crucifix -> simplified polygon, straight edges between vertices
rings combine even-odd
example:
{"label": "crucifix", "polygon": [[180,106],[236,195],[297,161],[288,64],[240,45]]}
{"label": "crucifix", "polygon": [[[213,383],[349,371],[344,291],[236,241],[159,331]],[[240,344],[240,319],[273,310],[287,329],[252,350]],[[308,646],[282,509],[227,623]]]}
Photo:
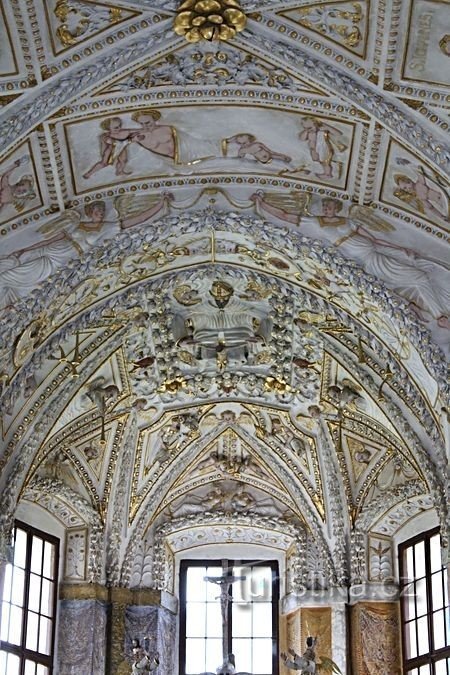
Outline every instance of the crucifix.
{"label": "crucifix", "polygon": [[217,584],[220,588],[220,594],[218,597],[220,600],[222,624],[222,653],[224,666],[230,661],[229,646],[229,614],[232,597],[230,593],[231,587],[234,582],[246,580],[246,576],[232,576],[226,560],[222,560],[222,570],[223,572],[221,576],[205,576],[204,580],[211,583]]}

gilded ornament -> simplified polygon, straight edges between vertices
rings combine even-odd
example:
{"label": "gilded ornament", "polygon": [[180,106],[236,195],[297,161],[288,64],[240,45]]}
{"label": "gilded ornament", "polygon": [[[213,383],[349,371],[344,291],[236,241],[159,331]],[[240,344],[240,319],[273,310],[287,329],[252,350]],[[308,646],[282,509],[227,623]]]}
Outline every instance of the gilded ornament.
{"label": "gilded ornament", "polygon": [[174,29],[177,34],[183,36],[190,42],[194,43],[204,40],[210,41],[217,40],[228,41],[245,28],[247,20],[237,0],[185,0],[178,9],[174,24]]}

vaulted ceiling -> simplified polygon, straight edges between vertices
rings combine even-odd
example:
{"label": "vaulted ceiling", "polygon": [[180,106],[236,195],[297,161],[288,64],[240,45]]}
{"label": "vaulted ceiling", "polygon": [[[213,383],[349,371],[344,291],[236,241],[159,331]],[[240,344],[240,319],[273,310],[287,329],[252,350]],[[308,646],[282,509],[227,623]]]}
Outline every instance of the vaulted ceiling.
{"label": "vaulted ceiling", "polygon": [[[431,0],[335,2],[241,2],[247,27],[230,40],[188,42],[173,31],[178,3],[140,0],[111,3],[82,0],[12,0],[1,9],[0,110],[0,281],[3,527],[8,530],[17,500],[33,501],[52,512],[68,528],[90,527],[92,547],[107,547],[106,561],[90,556],[91,577],[136,584],[146,582],[145,549],[159,532],[174,550],[226,540],[237,523],[232,540],[259,543],[292,552],[293,542],[308,541],[304,582],[320,558],[322,567],[313,573],[326,584],[365,574],[374,581],[386,574],[383,546],[413,514],[435,507],[442,521],[446,519],[447,358],[449,351],[449,124],[450,30],[448,3]],[[164,574],[154,562],[149,583],[165,585]],[[357,543],[369,530],[373,539]]]}

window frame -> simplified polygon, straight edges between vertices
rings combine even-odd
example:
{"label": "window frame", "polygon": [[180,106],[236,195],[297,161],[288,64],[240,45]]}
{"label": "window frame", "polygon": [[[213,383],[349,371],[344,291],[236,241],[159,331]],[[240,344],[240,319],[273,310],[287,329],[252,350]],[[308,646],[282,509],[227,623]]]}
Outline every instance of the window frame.
{"label": "window frame", "polygon": [[[185,559],[180,561],[179,572],[180,623],[179,636],[179,675],[185,675],[186,667],[186,592],[187,570],[191,567],[222,567],[223,561],[225,560],[229,568],[248,565],[253,567],[260,566],[270,567],[272,572],[272,625],[273,629],[272,640],[275,647],[272,652],[272,671],[273,675],[279,675],[279,606],[280,588],[279,565],[278,561],[273,559],[269,560],[247,560],[225,559]],[[228,613],[229,628],[229,653],[232,653],[232,611]]]}
{"label": "window frame", "polygon": [[[435,675],[435,663],[445,659],[450,659],[450,644],[435,650],[434,641],[433,611],[440,611],[434,609],[432,595],[432,582],[430,541],[435,535],[440,534],[440,528],[438,527],[421,533],[399,544],[398,549],[399,576],[400,588],[400,599],[403,671],[404,675],[415,669],[419,669],[423,666],[430,666],[430,675]],[[406,577],[406,550],[422,542],[424,543],[425,576],[420,578],[425,578],[427,609],[426,615],[429,640],[429,649],[427,653],[407,658],[407,635],[406,627],[408,623],[406,601],[409,587],[417,578]],[[450,629],[450,612],[444,601],[444,631]],[[441,564],[440,575],[446,568]],[[447,668],[450,674],[449,665]]]}
{"label": "window frame", "polygon": [[[24,582],[22,612],[21,635],[20,646],[1,640],[0,647],[2,651],[18,656],[20,660],[19,675],[24,675],[26,662],[28,660],[48,668],[49,675],[53,675],[56,634],[57,610],[59,573],[60,547],[60,540],[57,536],[50,534],[20,520],[14,520],[14,543],[16,536],[16,530],[20,529],[26,533],[26,554],[24,572]],[[52,632],[48,655],[30,649],[26,647],[29,601],[29,592],[30,588],[32,547],[33,537],[36,537],[54,546],[53,575],[54,590],[53,594],[51,619],[52,625]],[[0,611],[3,604],[3,596],[0,600]],[[39,609],[38,616],[46,616]],[[40,573],[40,579],[46,578]],[[14,570],[14,562],[12,566]]]}

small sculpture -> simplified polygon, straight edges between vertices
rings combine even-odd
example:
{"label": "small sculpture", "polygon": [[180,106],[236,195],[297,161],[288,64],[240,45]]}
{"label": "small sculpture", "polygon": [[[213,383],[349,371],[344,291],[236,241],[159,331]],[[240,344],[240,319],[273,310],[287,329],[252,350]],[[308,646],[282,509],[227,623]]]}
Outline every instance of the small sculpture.
{"label": "small sculpture", "polygon": [[132,675],[138,675],[153,672],[159,667],[159,655],[157,651],[153,657],[150,656],[148,649],[140,645],[139,639],[135,638],[132,642],[133,661],[132,666]]}
{"label": "small sculpture", "polygon": [[289,649],[289,655],[293,658],[289,658],[285,653],[281,653],[281,657],[285,665],[290,669],[301,671],[302,675],[325,673],[334,673],[337,675],[342,675],[341,671],[335,662],[326,657],[320,657],[320,660],[317,662],[315,650],[315,646],[317,642],[317,637],[308,636],[306,640],[306,649],[302,656],[298,655],[294,650]]}

